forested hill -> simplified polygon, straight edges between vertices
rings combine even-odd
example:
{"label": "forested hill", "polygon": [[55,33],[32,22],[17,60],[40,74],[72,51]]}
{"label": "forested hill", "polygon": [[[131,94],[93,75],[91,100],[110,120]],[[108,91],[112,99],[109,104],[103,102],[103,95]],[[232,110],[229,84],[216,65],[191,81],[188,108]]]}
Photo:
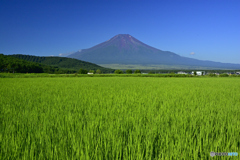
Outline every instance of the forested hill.
{"label": "forested hill", "polygon": [[30,62],[16,58],[7,56],[2,54],[0,54],[0,71],[3,72],[15,72],[22,73],[26,72],[33,73],[31,72],[39,73],[43,73],[43,67],[36,63]]}
{"label": "forested hill", "polygon": [[92,63],[79,60],[71,58],[61,57],[41,57],[29,55],[14,54],[16,55],[7,55],[9,56],[25,60],[27,61],[40,63],[42,64],[54,66],[65,69],[79,70],[81,68],[87,70],[95,70],[99,69],[104,73],[111,73],[115,71],[112,69],[105,68]]}
{"label": "forested hill", "polygon": [[61,69],[57,67],[47,65],[34,62],[31,62],[11,56],[0,54],[0,72],[20,73],[73,73],[77,72],[73,70]]}

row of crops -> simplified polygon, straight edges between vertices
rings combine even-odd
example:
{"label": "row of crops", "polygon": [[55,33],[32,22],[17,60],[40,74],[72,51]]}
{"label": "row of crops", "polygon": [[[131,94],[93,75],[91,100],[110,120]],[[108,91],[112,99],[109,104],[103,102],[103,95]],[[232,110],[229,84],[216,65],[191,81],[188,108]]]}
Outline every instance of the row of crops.
{"label": "row of crops", "polygon": [[210,159],[210,151],[219,152],[239,152],[240,144],[240,89],[240,83],[239,78],[163,78],[141,77],[76,77],[66,78],[0,78],[0,159],[119,159]]}

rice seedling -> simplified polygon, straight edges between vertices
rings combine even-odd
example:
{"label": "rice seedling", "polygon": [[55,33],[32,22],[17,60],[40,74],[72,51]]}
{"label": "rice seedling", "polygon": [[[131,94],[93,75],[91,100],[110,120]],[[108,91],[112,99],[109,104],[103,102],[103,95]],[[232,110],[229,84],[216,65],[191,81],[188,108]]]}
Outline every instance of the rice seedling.
{"label": "rice seedling", "polygon": [[163,78],[141,77],[65,77],[61,78],[0,78],[0,159],[119,159],[210,159],[210,151],[219,152],[239,152],[240,142],[240,108],[240,82],[238,78]]}

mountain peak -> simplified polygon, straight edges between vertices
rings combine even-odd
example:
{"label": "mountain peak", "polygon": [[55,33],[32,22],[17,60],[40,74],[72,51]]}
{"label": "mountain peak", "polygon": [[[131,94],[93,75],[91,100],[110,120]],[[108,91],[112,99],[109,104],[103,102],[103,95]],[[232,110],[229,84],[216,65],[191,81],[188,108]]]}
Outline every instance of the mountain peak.
{"label": "mountain peak", "polygon": [[144,63],[153,62],[151,59],[155,60],[154,63],[156,63],[156,58],[162,60],[162,56],[167,57],[177,56],[176,54],[168,52],[164,52],[160,50],[147,45],[137,39],[133,37],[129,34],[119,34],[106,41],[90,48],[69,55],[69,57],[74,58],[80,59],[86,61],[96,63],[98,64],[103,63],[101,64],[108,63],[140,63]]}
{"label": "mountain peak", "polygon": [[120,37],[128,36],[132,36],[128,34],[119,34],[115,36],[122,36]]}
{"label": "mountain peak", "polygon": [[119,34],[117,35],[110,39],[122,38],[125,39],[127,38],[129,38],[133,37],[129,34]]}
{"label": "mountain peak", "polygon": [[155,65],[155,64],[159,65],[163,65],[184,66],[192,66],[190,67],[198,66],[207,67],[214,68],[212,67],[219,68],[239,68],[240,65],[228,64],[216,63],[218,62],[203,61],[180,56],[174,53],[167,51],[163,51],[150,46],[145,44],[129,34],[119,34],[106,41],[88,49],[83,49],[80,53],[80,51],[73,53],[67,57],[79,59],[85,61],[98,64],[128,64]]}

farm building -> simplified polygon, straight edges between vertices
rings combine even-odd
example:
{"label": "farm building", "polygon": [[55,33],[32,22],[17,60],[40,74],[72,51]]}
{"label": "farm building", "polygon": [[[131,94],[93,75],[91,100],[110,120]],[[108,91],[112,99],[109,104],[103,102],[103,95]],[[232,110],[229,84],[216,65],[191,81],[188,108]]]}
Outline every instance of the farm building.
{"label": "farm building", "polygon": [[89,72],[86,74],[94,74],[90,72]]}
{"label": "farm building", "polygon": [[187,74],[187,73],[183,71],[179,71],[179,72],[176,73],[178,74]]}
{"label": "farm building", "polygon": [[[196,73],[199,77],[200,76],[205,75],[205,71],[196,71]],[[192,71],[192,74],[193,76],[195,71]]]}

